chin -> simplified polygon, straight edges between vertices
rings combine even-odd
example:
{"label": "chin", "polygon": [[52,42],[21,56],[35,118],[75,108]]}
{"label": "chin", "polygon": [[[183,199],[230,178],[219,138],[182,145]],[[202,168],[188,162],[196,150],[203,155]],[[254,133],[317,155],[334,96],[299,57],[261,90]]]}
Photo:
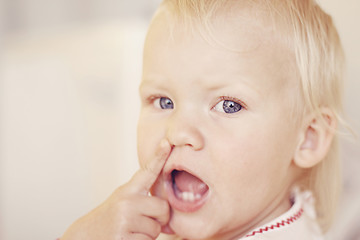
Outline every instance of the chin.
{"label": "chin", "polygon": [[174,231],[176,235],[184,239],[207,239],[214,236],[218,230],[213,225],[214,215],[210,216],[206,216],[205,211],[206,205],[204,208],[196,212],[188,213],[180,212],[176,210],[172,210],[171,219],[169,223],[170,228]]}

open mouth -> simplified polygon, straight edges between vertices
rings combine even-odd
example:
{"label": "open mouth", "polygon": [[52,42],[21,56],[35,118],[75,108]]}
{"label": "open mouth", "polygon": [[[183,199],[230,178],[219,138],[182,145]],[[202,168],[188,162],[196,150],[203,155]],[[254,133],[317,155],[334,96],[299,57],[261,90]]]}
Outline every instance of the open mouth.
{"label": "open mouth", "polygon": [[209,189],[208,185],[199,178],[188,172],[184,170],[179,170],[173,169],[168,175],[167,180],[168,178],[167,185],[168,199],[171,206],[180,211],[185,212],[192,212],[197,210],[202,207],[206,200],[208,195]]}

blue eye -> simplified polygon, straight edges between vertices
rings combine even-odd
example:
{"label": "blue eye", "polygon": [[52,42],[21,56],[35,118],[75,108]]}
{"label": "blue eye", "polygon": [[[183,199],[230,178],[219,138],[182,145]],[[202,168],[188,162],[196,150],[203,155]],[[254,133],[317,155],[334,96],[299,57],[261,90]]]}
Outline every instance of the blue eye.
{"label": "blue eye", "polygon": [[171,99],[164,97],[162,97],[158,99],[159,103],[158,103],[161,109],[173,109],[174,107],[174,105]]}
{"label": "blue eye", "polygon": [[214,108],[214,109],[220,112],[222,112],[230,114],[238,112],[243,108],[242,105],[234,101],[228,100],[221,100]]}

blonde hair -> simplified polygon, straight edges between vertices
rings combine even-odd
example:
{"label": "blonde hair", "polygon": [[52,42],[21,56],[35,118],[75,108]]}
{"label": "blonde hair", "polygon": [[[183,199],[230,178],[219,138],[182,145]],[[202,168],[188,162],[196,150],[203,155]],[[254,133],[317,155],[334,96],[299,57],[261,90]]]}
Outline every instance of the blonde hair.
{"label": "blonde hair", "polygon": [[[226,9],[232,3],[244,3],[254,7],[261,7],[261,12],[265,10],[272,18],[275,28],[282,29],[278,32],[284,37],[295,55],[297,68],[300,81],[302,98],[308,111],[316,113],[321,117],[321,108],[326,107],[332,110],[339,123],[343,122],[341,118],[342,112],[342,89],[344,61],[344,55],[339,36],[330,16],[323,11],[315,1],[311,0],[198,0],[164,0],[159,10],[165,8],[176,16],[181,18],[182,22],[188,27],[198,27],[199,23],[203,27],[196,29],[207,33],[211,37],[211,22],[217,11]],[[338,154],[338,137],[335,136],[327,156],[317,165],[307,170],[300,184],[305,189],[311,190],[315,196],[318,221],[324,231],[328,229],[334,216],[341,187],[340,161]]]}

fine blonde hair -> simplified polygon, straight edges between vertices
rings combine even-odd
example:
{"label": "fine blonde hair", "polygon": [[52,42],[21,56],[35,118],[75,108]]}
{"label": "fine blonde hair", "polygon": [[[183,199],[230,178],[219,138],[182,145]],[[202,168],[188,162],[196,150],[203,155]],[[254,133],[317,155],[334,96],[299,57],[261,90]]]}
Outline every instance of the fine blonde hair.
{"label": "fine blonde hair", "polygon": [[[294,53],[296,61],[296,66],[300,80],[301,96],[307,111],[316,113],[321,117],[321,107],[327,107],[332,111],[338,122],[342,123],[342,89],[344,61],[344,55],[339,36],[331,17],[321,9],[319,5],[313,0],[163,0],[160,10],[165,8],[181,20],[184,25],[192,27],[201,25],[201,28],[197,28],[211,36],[211,23],[217,12],[232,4],[245,3],[253,8],[259,8],[262,12],[266,11],[268,15],[272,17],[274,27],[289,46]],[[341,188],[340,160],[338,154],[338,136],[335,136],[327,156],[317,165],[307,170],[300,183],[302,188],[312,191],[316,200],[316,206],[318,221],[324,232],[327,230],[333,220]]]}

